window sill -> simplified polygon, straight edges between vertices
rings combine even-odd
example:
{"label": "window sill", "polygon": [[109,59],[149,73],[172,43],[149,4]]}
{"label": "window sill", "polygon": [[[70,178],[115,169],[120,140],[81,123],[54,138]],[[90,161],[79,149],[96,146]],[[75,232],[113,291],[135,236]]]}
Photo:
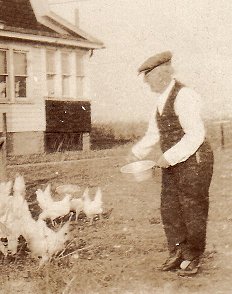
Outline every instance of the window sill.
{"label": "window sill", "polygon": [[0,104],[7,104],[11,105],[18,104],[33,104],[35,103],[31,100],[25,100],[23,101],[0,101]]}
{"label": "window sill", "polygon": [[56,97],[58,96],[54,97],[47,97],[46,95],[45,100],[63,101],[90,101],[92,100],[84,97]]}
{"label": "window sill", "polygon": [[9,101],[4,99],[0,99],[0,104],[5,104],[9,103]]}

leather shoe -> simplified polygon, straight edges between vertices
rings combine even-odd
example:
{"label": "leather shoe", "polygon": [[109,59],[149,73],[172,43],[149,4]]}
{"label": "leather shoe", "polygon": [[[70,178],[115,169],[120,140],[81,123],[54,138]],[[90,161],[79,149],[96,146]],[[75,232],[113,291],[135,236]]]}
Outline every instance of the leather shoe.
{"label": "leather shoe", "polygon": [[[196,258],[190,261],[186,261],[186,260],[182,262],[180,266],[181,268],[179,272],[178,271],[178,275],[183,277],[188,276],[192,276],[197,274],[199,269],[199,260],[200,262],[199,258]],[[183,265],[186,264],[188,265],[186,267],[181,265]]]}
{"label": "leather shoe", "polygon": [[170,256],[163,265],[162,267],[162,271],[168,271],[173,270],[179,268],[182,261],[183,261],[181,251],[180,249],[177,249],[175,253],[176,254],[170,255]]}

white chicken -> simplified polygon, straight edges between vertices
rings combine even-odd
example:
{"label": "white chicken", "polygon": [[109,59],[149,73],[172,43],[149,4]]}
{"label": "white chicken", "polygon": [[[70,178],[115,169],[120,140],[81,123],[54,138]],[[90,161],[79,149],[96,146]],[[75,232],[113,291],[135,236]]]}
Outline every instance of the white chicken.
{"label": "white chicken", "polygon": [[84,206],[83,199],[79,198],[74,198],[70,200],[70,211],[74,211],[76,214],[76,221],[77,221],[79,213],[82,211]]}
{"label": "white chicken", "polygon": [[68,242],[69,236],[69,222],[63,225],[63,226],[60,230],[56,232],[49,228],[47,226],[45,222],[39,219],[38,221],[32,221],[29,225],[24,228],[25,232],[24,233],[29,248],[33,257],[38,258],[36,257],[41,257],[40,266],[50,259],[53,255],[60,251],[64,249],[64,245],[67,240]]}
{"label": "white chicken", "polygon": [[12,187],[12,181],[7,181],[9,182],[4,182],[0,183],[0,218],[5,215],[7,208],[7,206]]}
{"label": "white chicken", "polygon": [[[43,191],[39,191],[41,198],[41,202],[44,209],[38,221],[35,221],[32,217],[27,202],[25,198],[26,192],[25,182],[23,176],[17,175],[14,182],[13,189],[13,194],[11,197],[10,195],[12,187],[12,182],[0,183],[0,206],[2,209],[2,215],[0,209],[0,238],[7,238],[8,243],[7,247],[0,241],[0,250],[5,255],[7,255],[9,250],[13,254],[17,253],[18,239],[21,234],[25,238],[32,253],[35,257],[42,256],[41,264],[50,259],[54,254],[63,249],[66,240],[68,240],[68,236],[69,222],[64,225],[60,230],[56,232],[48,228],[45,222],[42,220],[48,217],[52,219],[69,213],[70,209],[70,195],[66,195],[63,200],[55,202],[51,196],[50,185]],[[46,201],[43,197],[42,193],[45,193]],[[3,203],[2,198],[4,201],[4,210],[3,207]]]}
{"label": "white chicken", "polygon": [[81,190],[79,186],[74,184],[65,184],[58,186],[55,190],[59,195],[63,195],[67,194],[74,195],[76,194]]}
{"label": "white chicken", "polygon": [[91,223],[92,225],[94,216],[97,214],[101,215],[103,211],[102,204],[102,193],[100,188],[98,187],[96,192],[94,200],[91,200],[89,194],[89,190],[87,187],[85,190],[82,197],[83,197],[83,210],[86,215],[90,220],[90,225]]}
{"label": "white chicken", "polygon": [[39,188],[36,192],[37,200],[41,209],[44,210],[45,210],[51,205],[54,201],[51,195],[51,186],[49,183],[47,187],[46,187],[44,191],[43,191],[40,189]]}
{"label": "white chicken", "polygon": [[13,196],[9,196],[6,207],[5,213],[0,219],[6,229],[2,231],[5,232],[5,237],[8,241],[8,250],[13,254],[17,253],[18,240],[19,236],[23,234],[23,229],[25,225],[29,223],[32,218],[29,209],[25,196],[26,192],[25,183],[23,176],[17,175],[13,187]]}
{"label": "white chicken", "polygon": [[42,212],[39,216],[39,219],[44,220],[48,218],[51,219],[51,220],[54,226],[54,219],[58,218],[59,217],[64,216],[70,212],[70,203],[71,195],[67,195],[60,201],[53,201],[53,202],[48,204],[46,208],[45,206]]}
{"label": "white chicken", "polygon": [[26,190],[25,184],[24,177],[18,174],[15,179],[13,189],[15,196],[19,196],[19,195],[23,198],[25,198]]}
{"label": "white chicken", "polygon": [[[0,238],[7,238],[11,233],[12,232],[8,229],[4,223],[0,222]],[[8,248],[0,241],[0,251],[4,254],[2,255],[6,256],[8,252]]]}
{"label": "white chicken", "polygon": [[13,185],[12,181],[7,181],[9,182],[1,182],[0,185],[0,197],[7,195],[8,196],[10,195],[12,187],[12,183]]}
{"label": "white chicken", "polygon": [[25,198],[26,192],[25,182],[23,176],[19,175],[17,175],[13,186],[13,196],[11,200],[10,213],[11,214],[13,219],[22,219],[24,220],[29,217],[30,218],[31,216],[27,202]]}
{"label": "white chicken", "polygon": [[27,202],[25,199],[25,195],[26,191],[25,186],[25,182],[23,176],[17,175],[14,182],[13,191],[13,196],[9,196],[6,208],[5,215],[1,217],[1,220],[6,227],[9,233],[5,236],[8,241],[8,250],[15,254],[17,251],[18,239],[22,232],[24,224],[28,222],[31,218],[31,216]]}

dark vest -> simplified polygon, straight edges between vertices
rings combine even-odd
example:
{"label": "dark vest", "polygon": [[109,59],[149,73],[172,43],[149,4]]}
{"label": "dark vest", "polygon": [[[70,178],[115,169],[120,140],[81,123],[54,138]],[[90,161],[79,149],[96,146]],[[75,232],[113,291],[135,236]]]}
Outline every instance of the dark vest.
{"label": "dark vest", "polygon": [[170,93],[168,98],[164,106],[163,112],[161,116],[157,108],[156,118],[158,127],[160,134],[160,144],[162,152],[166,151],[179,142],[184,135],[184,132],[179,121],[179,119],[175,112],[174,108],[174,104],[178,93],[183,86],[181,83],[177,82],[176,81],[175,85]]}

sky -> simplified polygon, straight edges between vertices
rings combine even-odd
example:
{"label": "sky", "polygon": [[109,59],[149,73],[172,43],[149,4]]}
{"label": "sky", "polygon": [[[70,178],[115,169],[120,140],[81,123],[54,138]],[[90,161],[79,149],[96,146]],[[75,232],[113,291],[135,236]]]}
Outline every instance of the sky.
{"label": "sky", "polygon": [[[93,119],[97,121],[122,120],[122,121],[147,120],[155,103],[156,97],[143,82],[142,76],[137,76],[137,69],[148,57],[165,50],[171,50],[173,54],[173,62],[176,72],[176,77],[189,86],[195,89],[202,97],[204,104],[202,113],[205,118],[224,119],[232,116],[232,105],[231,100],[232,84],[230,80],[232,76],[232,60],[231,56],[232,32],[232,0],[226,0],[102,0],[50,0],[52,10],[71,22],[75,22],[74,8],[79,8],[79,24],[82,29],[104,42],[106,48],[102,50],[97,50],[89,61],[90,97],[92,101]],[[66,2],[63,4],[53,4],[58,2]]]}

